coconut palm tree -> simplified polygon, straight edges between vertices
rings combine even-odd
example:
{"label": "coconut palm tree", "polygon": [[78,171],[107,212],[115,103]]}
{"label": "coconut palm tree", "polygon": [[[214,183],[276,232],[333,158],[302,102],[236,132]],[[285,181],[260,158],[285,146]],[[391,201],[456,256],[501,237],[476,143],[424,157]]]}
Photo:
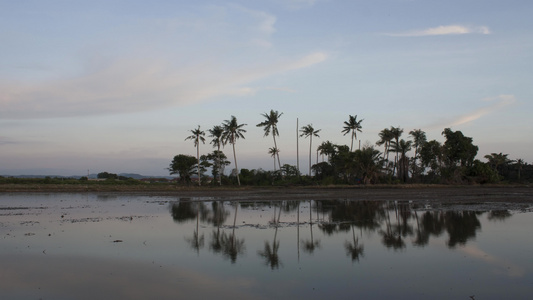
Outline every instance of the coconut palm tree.
{"label": "coconut palm tree", "polygon": [[[279,154],[280,150],[274,147],[270,147],[268,152],[274,159],[274,171],[276,171],[276,157],[277,155],[279,160]],[[280,168],[281,170],[281,165]]]}
{"label": "coconut palm tree", "polygon": [[240,138],[245,139],[243,134],[247,131],[241,128],[248,124],[238,124],[237,120],[235,116],[231,116],[231,120],[225,120],[222,125],[223,129],[223,138],[224,144],[229,142],[233,148],[234,160],[238,185],[240,186],[239,171],[236,158],[235,145],[236,141]]}
{"label": "coconut palm tree", "polygon": [[264,137],[268,136],[272,131],[272,133],[274,144],[274,148],[278,150],[277,154],[276,152],[278,162],[278,166],[282,167],[281,166],[279,155],[279,149],[277,146],[276,140],[276,136],[279,136],[277,125],[279,119],[283,113],[279,113],[278,111],[271,110],[270,113],[265,113],[261,114],[262,116],[266,118],[266,120],[256,125],[258,127],[264,127]]}
{"label": "coconut palm tree", "polygon": [[342,128],[344,128],[342,132],[343,132],[345,136],[347,134],[351,132],[351,144],[350,151],[353,151],[353,146],[354,138],[356,141],[357,137],[357,131],[362,132],[361,130],[362,128],[361,123],[364,119],[357,121],[357,115],[354,116],[350,115],[348,121],[344,121],[345,126]]}
{"label": "coconut palm tree", "polygon": [[407,181],[408,171],[408,161],[409,161],[406,154],[411,150],[412,145],[412,141],[406,141],[402,138],[398,143],[394,142],[391,145],[391,149],[388,151],[393,151],[397,153],[401,153],[401,156],[399,161],[398,162],[398,177],[401,178],[405,182]]}
{"label": "coconut palm tree", "polygon": [[426,133],[420,129],[415,129],[411,131],[410,130],[409,135],[413,137],[413,145],[415,152],[413,166],[413,174],[417,176],[421,173],[421,167],[419,167],[417,161],[419,157],[422,146],[427,142]]}
{"label": "coconut palm tree", "polygon": [[[398,145],[400,137],[404,130],[398,127],[392,127],[391,125],[390,131],[395,141],[396,145]],[[394,151],[396,152],[395,162],[393,172],[393,174],[396,174],[398,170],[398,156],[399,152],[398,151]]]}
{"label": "coconut palm tree", "polygon": [[331,159],[331,158],[335,153],[335,148],[333,144],[329,141],[324,141],[326,142],[322,142],[317,149],[318,150],[320,155],[326,155],[329,163]]}
{"label": "coconut palm tree", "polygon": [[313,124],[309,124],[301,128],[300,132],[302,132],[303,133],[299,136],[302,137],[306,137],[304,138],[310,137],[310,141],[309,160],[309,176],[311,176],[311,166],[312,146],[312,136],[319,137],[318,133],[322,130],[318,129],[320,130],[315,130],[312,125]]}
{"label": "coconut palm tree", "polygon": [[198,181],[199,187],[201,184],[200,167],[199,142],[205,143],[205,137],[204,139],[205,132],[200,129],[200,125],[199,124],[197,129],[189,130],[193,134],[189,136],[184,140],[193,140],[194,144],[194,145],[197,149],[197,160],[198,164],[197,165],[198,177]]}
{"label": "coconut palm tree", "polygon": [[385,160],[387,161],[387,165],[388,167],[389,156],[389,152],[390,144],[393,138],[394,138],[390,129],[386,128],[379,133],[380,140],[375,144],[379,146],[384,145]]}
{"label": "coconut palm tree", "polygon": [[214,128],[208,130],[209,132],[209,137],[213,138],[210,143],[215,147],[217,148],[217,160],[218,160],[214,167],[219,167],[218,174],[218,180],[220,186],[221,184],[221,180],[222,166],[220,154],[221,154],[220,148],[225,145],[225,144],[222,138],[224,131],[224,130],[221,125],[216,125],[212,127]]}

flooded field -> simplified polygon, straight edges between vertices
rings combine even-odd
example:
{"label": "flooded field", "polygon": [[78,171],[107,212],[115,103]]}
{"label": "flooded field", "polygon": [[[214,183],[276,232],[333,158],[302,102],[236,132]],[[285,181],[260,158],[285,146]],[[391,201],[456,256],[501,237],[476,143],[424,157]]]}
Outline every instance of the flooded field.
{"label": "flooded field", "polygon": [[0,295],[5,299],[326,299],[530,299],[533,294],[533,203],[518,203],[471,201],[458,203],[416,200],[355,201],[346,199],[322,200],[310,198],[290,201],[233,199],[229,197],[187,197],[104,194],[30,194],[0,194]]}

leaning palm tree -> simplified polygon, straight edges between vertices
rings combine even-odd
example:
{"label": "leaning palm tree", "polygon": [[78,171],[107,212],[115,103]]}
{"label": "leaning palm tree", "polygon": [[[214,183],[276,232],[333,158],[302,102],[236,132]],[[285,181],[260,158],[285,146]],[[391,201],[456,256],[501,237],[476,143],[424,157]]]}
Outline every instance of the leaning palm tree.
{"label": "leaning palm tree", "polygon": [[194,144],[194,145],[197,149],[197,162],[198,182],[199,186],[201,185],[200,168],[199,142],[205,143],[205,137],[204,139],[205,132],[200,130],[200,126],[199,124],[197,129],[189,130],[193,134],[189,136],[184,140],[193,140]]}
{"label": "leaning palm tree", "polygon": [[222,125],[223,129],[223,139],[224,143],[228,143],[232,144],[233,148],[234,160],[235,166],[238,185],[240,186],[239,171],[237,163],[235,148],[235,144],[237,139],[241,138],[245,139],[243,134],[247,131],[241,128],[248,124],[238,124],[237,120],[235,116],[231,116],[231,120],[225,120]]}
{"label": "leaning palm tree", "polygon": [[222,165],[220,154],[221,154],[220,148],[225,145],[222,138],[224,131],[224,130],[221,125],[216,125],[212,127],[214,128],[208,130],[210,135],[208,136],[213,138],[210,143],[215,147],[217,148],[218,161],[216,165],[214,166],[219,168],[218,173],[218,179],[219,185],[221,185],[221,181]]}
{"label": "leaning palm tree", "polygon": [[300,132],[302,132],[301,137],[306,137],[304,138],[310,137],[310,142],[309,161],[309,176],[311,176],[311,166],[312,146],[312,137],[314,136],[319,137],[318,132],[320,132],[320,128],[319,130],[315,130],[312,125],[313,124],[309,124],[301,128]]}
{"label": "leaning palm tree", "polygon": [[356,141],[357,137],[357,131],[362,132],[361,130],[362,128],[361,123],[364,119],[357,121],[357,115],[354,116],[350,115],[348,121],[344,121],[345,126],[342,128],[344,128],[342,132],[345,135],[351,132],[351,144],[350,151],[354,150],[353,149],[353,144],[355,138]]}
{"label": "leaning palm tree", "polygon": [[[276,171],[276,157],[277,155],[279,160],[279,154],[280,150],[274,147],[270,147],[268,152],[274,159],[274,171]],[[279,166],[280,168],[281,170],[281,166]]]}

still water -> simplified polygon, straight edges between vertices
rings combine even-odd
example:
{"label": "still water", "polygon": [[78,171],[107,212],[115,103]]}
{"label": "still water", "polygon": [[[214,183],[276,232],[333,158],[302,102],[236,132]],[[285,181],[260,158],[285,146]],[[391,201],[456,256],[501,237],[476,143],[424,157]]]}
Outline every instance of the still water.
{"label": "still water", "polygon": [[362,201],[234,201],[230,199],[100,195],[94,194],[0,194],[0,294],[3,299],[325,299],[531,299],[533,295],[533,213],[530,206],[493,205],[480,203],[463,204]]}

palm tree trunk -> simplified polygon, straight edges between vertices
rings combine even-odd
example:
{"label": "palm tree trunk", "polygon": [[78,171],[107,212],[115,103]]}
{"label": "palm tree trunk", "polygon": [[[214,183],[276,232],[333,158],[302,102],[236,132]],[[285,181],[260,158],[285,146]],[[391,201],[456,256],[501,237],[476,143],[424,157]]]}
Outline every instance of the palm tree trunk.
{"label": "palm tree trunk", "polygon": [[[279,155],[279,151],[275,154],[277,155],[278,165],[281,170],[281,165]],[[275,135],[273,132],[272,134],[274,142],[275,149],[279,149],[277,147],[276,138],[275,140]],[[275,170],[275,167],[274,168]]]}
{"label": "palm tree trunk", "polygon": [[234,159],[236,171],[236,174],[239,187],[241,184],[240,185],[239,171],[237,163],[235,148],[235,143],[236,142],[232,143],[233,149]]}
{"label": "palm tree trunk", "polygon": [[355,133],[353,129],[352,130],[351,144],[350,151],[351,153],[353,150],[354,135]]}
{"label": "palm tree trunk", "polygon": [[197,141],[197,167],[198,179],[198,183],[200,187],[201,185],[200,168],[200,162],[199,157],[200,159],[199,152],[199,141]]}
{"label": "palm tree trunk", "polygon": [[311,165],[312,161],[311,163],[312,149],[312,133],[310,136],[310,144],[309,159],[309,176],[311,176]]}
{"label": "palm tree trunk", "polygon": [[218,165],[219,163],[218,168],[219,168],[218,173],[218,178],[219,184],[221,187],[221,180],[222,166],[220,152],[220,143],[218,146]]}

